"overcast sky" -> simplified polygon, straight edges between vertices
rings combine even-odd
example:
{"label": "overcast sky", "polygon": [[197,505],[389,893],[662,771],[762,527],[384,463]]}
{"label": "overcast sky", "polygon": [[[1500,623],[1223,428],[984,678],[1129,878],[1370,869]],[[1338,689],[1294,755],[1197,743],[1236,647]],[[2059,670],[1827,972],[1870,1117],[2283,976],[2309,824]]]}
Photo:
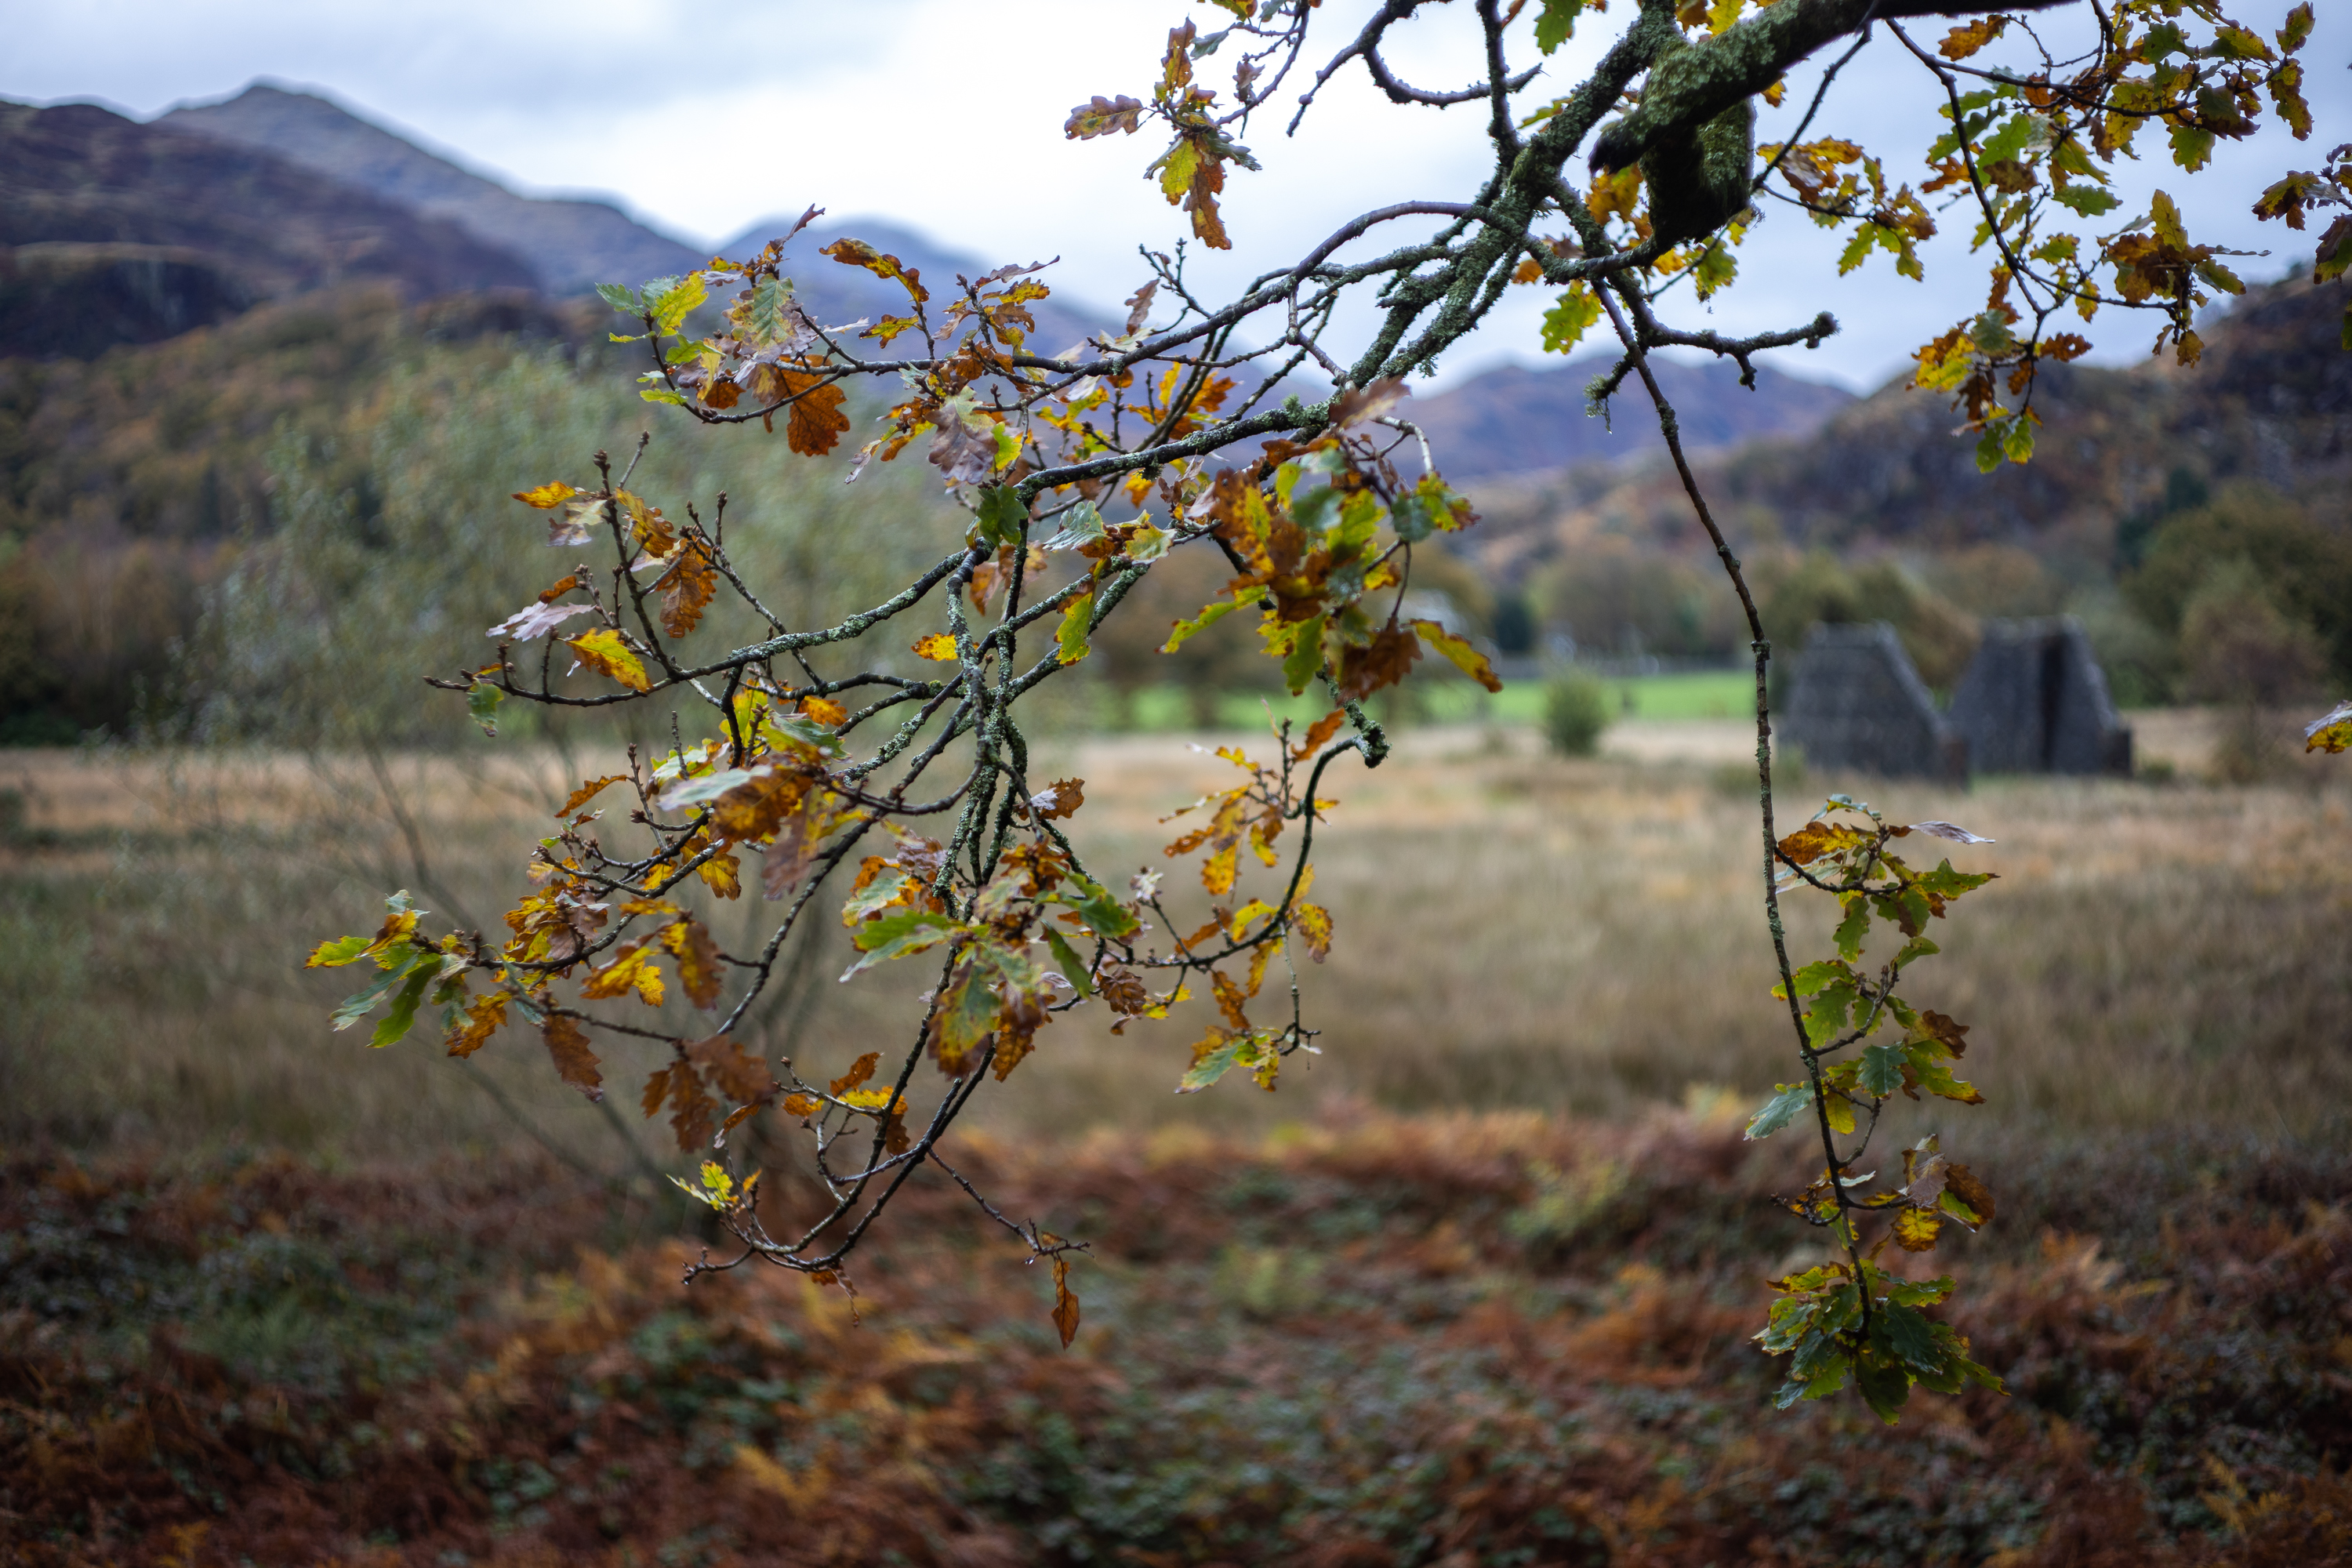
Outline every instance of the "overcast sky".
{"label": "overcast sky", "polygon": [[[765,216],[818,204],[837,216],[880,214],[991,262],[1062,258],[1061,289],[1108,304],[1143,280],[1135,246],[1171,247],[1185,226],[1141,174],[1160,149],[1146,134],[1071,144],[1059,129],[1071,105],[1095,93],[1145,95],[1169,26],[1190,13],[1209,32],[1225,13],[1177,0],[1054,0],[1014,5],[957,0],[761,0],[723,10],[660,0],[78,0],[16,13],[0,73],[0,96],[40,102],[90,100],[145,118],[180,102],[226,98],[257,77],[322,89],[354,110],[527,192],[605,193],[648,224],[694,243],[714,243]],[[1354,68],[1335,81],[1296,139],[1265,117],[1245,136],[1266,173],[1233,172],[1225,207],[1237,250],[1203,258],[1195,276],[1213,290],[1301,252],[1357,211],[1404,199],[1466,199],[1487,159],[1476,110],[1392,107]],[[1955,210],[1930,247],[1925,285],[1896,278],[1885,256],[1843,279],[1834,273],[1835,242],[1788,208],[1771,213],[1741,255],[1741,282],[1707,311],[1678,295],[1682,321],[1739,332],[1797,323],[1829,308],[1846,330],[1821,353],[1785,352],[1780,368],[1866,390],[1902,369],[1912,347],[1981,302],[1981,265],[1966,253],[1972,222]],[[2158,139],[2118,187],[2135,212],[2159,185],[2180,196],[2194,237],[2275,254],[2240,264],[2249,279],[2274,278],[2312,239],[2246,216],[2252,195],[2286,167],[2315,168],[2328,147],[2352,140],[2352,16],[2330,0],[2305,58],[2317,132],[2301,144],[2273,130],[2192,181],[2162,161]],[[1893,179],[1915,178],[1941,90],[1891,39],[1881,38],[1840,79],[1813,132],[1848,136],[1885,155]],[[1417,85],[1455,88],[1475,76],[1475,23],[1466,5],[1446,5],[1394,34],[1391,61]],[[1525,288],[1446,365],[1446,381],[1500,362],[1541,363],[1535,324],[1549,300]],[[1528,96],[1537,103],[1573,85],[1610,37],[1612,16],[1591,17]],[[2110,363],[2145,355],[2153,325],[2110,310],[2088,330]],[[1326,56],[1351,33],[1370,0],[1329,0],[1318,20]],[[2268,35],[2288,0],[2250,0],[2232,12]],[[1766,141],[1792,121],[1811,80],[1799,76],[1785,107],[1759,128]],[[1203,61],[1202,79],[1230,93],[1231,59]]]}

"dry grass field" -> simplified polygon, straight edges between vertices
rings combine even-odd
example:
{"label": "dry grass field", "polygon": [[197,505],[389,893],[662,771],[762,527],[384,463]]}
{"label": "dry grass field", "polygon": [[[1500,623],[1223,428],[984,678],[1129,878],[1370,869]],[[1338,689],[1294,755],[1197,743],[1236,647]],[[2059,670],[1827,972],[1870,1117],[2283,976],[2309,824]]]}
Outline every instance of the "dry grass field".
{"label": "dry grass field", "polygon": [[[488,748],[459,758],[7,754],[0,781],[0,1559],[45,1568],[600,1564],[1411,1564],[2000,1563],[2005,1568],[2351,1562],[2352,1231],[2347,1231],[2352,783],[2317,764],[2263,784],[2003,780],[1963,791],[1812,777],[1780,803],[1793,820],[1843,785],[1904,819],[1949,818],[1997,840],[1954,856],[2000,879],[1957,910],[1916,994],[1974,1025],[1966,1065],[1990,1103],[1935,1120],[2001,1197],[1996,1224],[1919,1262],[1961,1277],[1954,1320],[2011,1391],[1918,1398],[1891,1435],[1856,1404],[1768,1409],[1777,1369],[1750,1344],[1770,1273],[1811,1256],[1766,1199],[1804,1180],[1799,1142],[1740,1143],[1742,1110],[1791,1070],[1772,1006],[1738,725],[1627,724],[1595,761],[1547,757],[1523,731],[1420,729],[1379,772],[1342,763],[1316,858],[1338,944],[1301,978],[1323,1054],[1287,1065],[1279,1089],[1171,1095],[1196,1019],[1112,1037],[1079,1012],[975,1106],[961,1161],[1011,1210],[1095,1243],[1076,1273],[1087,1326],[1065,1352],[1045,1318],[1050,1289],[942,1183],[918,1182],[859,1268],[859,1303],[766,1272],[677,1285],[691,1225],[667,1189],[630,1178],[677,1160],[634,1114],[629,1049],[609,1047],[604,1106],[562,1089],[525,1035],[453,1064],[423,1035],[380,1053],[325,1025],[345,985],[299,968],[311,942],[367,925],[392,887],[468,925],[490,922],[566,777],[603,760]],[[1157,861],[1166,812],[1232,772],[1179,738],[1129,736],[1040,746],[1039,769],[1088,781],[1076,828],[1107,870]],[[827,1068],[911,1026],[919,976],[882,972],[842,986],[839,931],[824,929],[752,1032],[761,1048]],[[2142,722],[2142,748],[2195,781],[2205,731],[2178,714]],[[781,1168],[765,1202],[793,1212],[810,1189]],[[1791,923],[1801,950],[1826,930],[1800,901]]]}
{"label": "dry grass field", "polygon": [[[1335,1100],[1400,1110],[1511,1108],[1608,1116],[1697,1093],[1757,1098],[1793,1070],[1775,1011],[1757,890],[1759,849],[1736,722],[1625,725],[1597,761],[1546,757],[1523,731],[1411,731],[1381,771],[1341,762],[1328,786],[1341,801],[1318,838],[1318,892],[1339,928],[1329,963],[1300,968],[1321,1057],[1297,1058],[1274,1096],[1237,1086],[1180,1100],[1170,1093],[1192,1036],[1181,1015],[1116,1039],[1083,1012],[1054,1026],[1033,1062],[975,1107],[981,1125],[1030,1136],[1192,1122],[1221,1132],[1263,1130]],[[204,1147],[227,1139],[350,1158],[513,1139],[512,1112],[599,1163],[614,1157],[607,1119],[556,1083],[523,1037],[506,1036],[471,1068],[441,1061],[423,1033],[382,1054],[324,1026],[341,976],[302,973],[299,958],[317,939],[373,924],[383,894],[402,886],[464,925],[493,925],[565,768],[552,753],[483,750],[471,760],[14,754],[1,763],[0,922],[16,959],[0,976],[0,1096],[15,1136],[52,1135],[77,1146]],[[1936,932],[1946,952],[1919,971],[1920,999],[1973,1025],[1968,1074],[1991,1102],[1944,1128],[1960,1137],[2131,1136],[2189,1122],[2301,1140],[2339,1124],[2352,1083],[2351,781],[2319,758],[2263,786],[2006,779],[1959,789],[1814,777],[1779,802],[1791,826],[1830,788],[1853,789],[1897,819],[1950,818],[1996,840],[1955,858],[2000,878]],[[1084,776],[1089,802],[1072,827],[1106,869],[1160,865],[1166,814],[1233,772],[1182,738],[1129,736],[1043,747],[1040,776]],[[827,921],[754,1031],[762,1048],[828,1068],[905,1027],[921,975],[887,969],[837,986],[847,950]],[[2193,716],[2149,715],[2141,744],[2193,780],[2200,738]],[[1799,958],[1826,937],[1820,909],[1790,900]],[[768,912],[751,902],[714,912],[723,934]],[[1207,903],[1176,866],[1178,917]]]}

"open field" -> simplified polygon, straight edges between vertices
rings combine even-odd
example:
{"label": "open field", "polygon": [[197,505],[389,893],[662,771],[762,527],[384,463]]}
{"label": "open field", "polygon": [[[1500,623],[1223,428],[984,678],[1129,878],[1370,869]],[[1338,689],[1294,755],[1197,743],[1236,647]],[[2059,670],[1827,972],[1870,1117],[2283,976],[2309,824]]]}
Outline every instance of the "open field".
{"label": "open field", "polygon": [[[1082,1013],[1053,1027],[1034,1061],[974,1113],[999,1131],[1056,1134],[1174,1121],[1262,1130],[1333,1097],[1400,1110],[1526,1108],[1610,1115],[1706,1087],[1757,1098],[1793,1070],[1769,1005],[1754,827],[1737,773],[1748,742],[1736,722],[1625,724],[1590,763],[1541,756],[1524,731],[1441,727],[1411,731],[1381,771],[1343,761],[1330,780],[1340,805],[1320,832],[1318,892],[1339,927],[1331,961],[1300,977],[1323,1055],[1297,1060],[1278,1093],[1168,1094],[1192,1035],[1181,1016],[1114,1040]],[[483,1079],[547,1136],[601,1163],[616,1149],[604,1116],[554,1082],[519,1036],[462,1067],[441,1062],[422,1036],[383,1054],[323,1028],[340,977],[301,973],[298,957],[321,937],[373,925],[382,895],[402,886],[467,925],[490,925],[560,784],[551,753],[484,749],[497,768],[416,759],[110,761],[74,753],[12,753],[0,779],[24,804],[9,833],[0,911],[20,960],[6,971],[6,1105],[16,1134],[193,1148],[227,1137],[361,1158],[438,1143],[502,1143],[517,1130]],[[1862,788],[1899,820],[1948,817],[1999,841],[1955,856],[2001,878],[1937,933],[1946,952],[1920,974],[1921,1000],[1973,1024],[1969,1071],[1992,1101],[1945,1131],[1970,1138],[2059,1129],[2124,1136],[2188,1120],[2301,1139],[2339,1123],[2352,1081],[2352,956],[2340,937],[2352,884],[2352,791],[2320,761],[2258,788],[1990,779],[1970,791],[1814,778],[1780,807],[1799,816],[1829,787]],[[1164,815],[1232,771],[1172,737],[1130,736],[1045,746],[1040,776],[1082,775],[1090,802],[1072,826],[1105,868],[1157,864]],[[919,976],[886,970],[835,986],[847,950],[824,921],[796,970],[806,981],[761,1016],[756,1043],[825,1070],[909,1023]],[[2142,750],[2195,760],[2194,720],[2151,715]],[[1822,912],[1799,897],[1790,912],[1801,954],[1824,939]],[[767,911],[751,900],[713,914],[722,941]]]}
{"label": "open field", "polygon": [[[1950,818],[1998,840],[1952,855],[2000,879],[1954,912],[1916,995],[1972,1025],[1965,1069],[1990,1103],[1896,1112],[1897,1137],[1936,1126],[2000,1197],[1994,1225],[1921,1260],[1962,1280],[1955,1318],[2012,1394],[1918,1397],[1894,1434],[1845,1403],[1770,1413],[1775,1368],[1750,1345],[1769,1276],[1816,1256],[1766,1199],[1805,1180],[1801,1142],[1740,1142],[1743,1110],[1794,1070],[1771,1005],[1741,726],[1690,718],[1622,725],[1594,761],[1553,759],[1508,725],[1421,728],[1375,773],[1342,763],[1315,858],[1338,942],[1300,980],[1322,1055],[1291,1059],[1278,1089],[1171,1095],[1197,1016],[1110,1037],[1079,1012],[973,1108],[959,1160],[1008,1211],[1094,1243],[1075,1274],[1087,1321],[1074,1352],[1055,1343],[1045,1281],[945,1184],[919,1181],[858,1266],[858,1300],[750,1273],[677,1287],[692,1223],[655,1175],[679,1161],[635,1114],[630,1047],[601,1046],[614,1094],[590,1107],[512,1030],[467,1065],[446,1061],[424,1034],[380,1054],[324,1025],[347,984],[298,968],[318,938],[369,926],[391,887],[474,925],[490,923],[567,773],[546,750],[382,757],[7,755],[0,761],[0,1560],[50,1565],[842,1563],[1674,1563],[2286,1564],[2352,1561],[2352,1495],[2330,1467],[2351,1451],[2352,1148],[2352,783],[2321,762],[2260,786],[1994,779],[1966,790],[1811,777],[1779,804],[1791,824],[1828,788],[1857,788],[1899,820]],[[1165,814],[1233,771],[1174,736],[1041,742],[1036,769],[1087,780],[1075,832],[1107,872],[1156,861]],[[921,976],[884,971],[835,985],[846,955],[828,927],[750,1037],[823,1072],[911,1026]],[[2145,715],[2140,747],[2195,780],[2208,730],[2199,715]],[[807,1179],[755,1124],[782,1210],[807,1201]],[[1801,899],[1790,920],[1801,954],[1827,929]],[[765,910],[719,910],[722,937]]]}

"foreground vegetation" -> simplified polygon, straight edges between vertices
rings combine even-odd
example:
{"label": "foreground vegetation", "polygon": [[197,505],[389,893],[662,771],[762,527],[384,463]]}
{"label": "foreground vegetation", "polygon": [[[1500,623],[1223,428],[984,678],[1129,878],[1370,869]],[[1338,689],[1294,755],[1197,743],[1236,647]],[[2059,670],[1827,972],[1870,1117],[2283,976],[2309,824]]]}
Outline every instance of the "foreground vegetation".
{"label": "foreground vegetation", "polygon": [[[647,1238],[660,1213],[541,1164],[338,1171],[280,1157],[145,1164],[16,1156],[0,1190],[0,1553],[19,1563],[2325,1563],[2352,1552],[2352,1489],[2327,1464],[2352,1443],[2342,1362],[2352,1289],[2352,1164],[2342,1146],[2262,1149],[2205,1139],[2115,1142],[2017,1160],[2000,1224],[1952,1261],[1968,1287],[1957,1321],[2014,1393],[1920,1397],[1892,1434],[1859,1407],[1765,1408],[1777,1372],[1746,1338],[1780,1237],[1752,1225],[1755,1205],[1806,1173],[1739,1142],[1737,1114],[1662,1113],[1612,1128],[1521,1114],[1395,1119],[1339,1108],[1247,1142],[1182,1131],[1045,1151],[982,1140],[968,1164],[1013,1213],[1104,1238],[1076,1268],[1087,1324],[1069,1352],[1044,1322],[1045,1279],[974,1226],[968,1202],[943,1184],[915,1194],[887,1259],[859,1277],[857,1297],[762,1270],[677,1284],[698,1241]],[[786,1179],[770,1206],[805,1208],[814,1183]]]}
{"label": "foreground vegetation", "polygon": [[[1868,785],[1906,819],[1944,816],[1991,836],[2000,918],[1954,930],[1937,1003],[1971,1018],[1970,1076],[2001,1096],[2001,1120],[1916,1121],[2004,1174],[1994,1224],[1949,1255],[1969,1302],[1955,1320],[2012,1396],[1922,1397],[1891,1437],[1862,1409],[1769,1410],[1776,1370],[1747,1340],[1769,1275],[1811,1261],[1801,1234],[1753,1224],[1762,1199],[1802,1186],[1801,1150],[1741,1144],[1738,1124],[1774,1071],[1766,956],[1731,918],[1751,824],[1689,722],[1622,725],[1598,761],[1549,758],[1523,730],[1414,730],[1381,771],[1339,778],[1318,882],[1349,938],[1309,979],[1324,1051],[1281,1089],[1172,1097],[1184,1042],[1065,1026],[1020,1100],[976,1101],[968,1171],[1010,1214],[1096,1243],[1074,1270],[1085,1326],[1065,1353],[1045,1315],[1052,1283],[944,1183],[918,1182],[908,1223],[842,1292],[750,1274],[677,1285],[698,1236],[630,1100],[650,1058],[607,1058],[615,1093],[592,1107],[503,1043],[463,1064],[325,1034],[299,936],[405,884],[437,910],[486,909],[488,872],[541,827],[562,763],[551,745],[425,753],[16,754],[0,858],[6,1168],[0,1212],[0,1556],[33,1563],[2317,1563],[2345,1552],[2346,1345],[2352,1342],[2344,906],[2352,798],[2331,772],[2247,788],[2200,784],[2195,749],[2151,717],[2141,739],[2183,782],[1981,781],[1974,791]],[[1162,815],[1224,769],[1171,737],[1057,742],[1045,763],[1086,778],[1093,852],[1113,866],[1156,858]],[[863,1047],[892,998],[831,983],[851,955],[813,943],[746,1043],[832,1073]],[[759,1121],[738,1132],[789,1211],[814,1189]]]}

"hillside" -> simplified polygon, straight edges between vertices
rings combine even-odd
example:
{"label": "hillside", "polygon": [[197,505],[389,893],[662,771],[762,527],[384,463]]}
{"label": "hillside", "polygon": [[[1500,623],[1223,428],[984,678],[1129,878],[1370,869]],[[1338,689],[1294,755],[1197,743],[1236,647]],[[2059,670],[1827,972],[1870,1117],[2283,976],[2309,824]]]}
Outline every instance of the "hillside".
{"label": "hillside", "polygon": [[531,288],[534,276],[519,258],[455,226],[322,176],[268,153],[134,121],[91,105],[44,109],[0,101],[0,354],[88,356],[115,344],[152,342],[224,319],[260,300],[350,282],[387,281],[415,300],[458,292]]}
{"label": "hillside", "polygon": [[[1896,381],[1833,416],[1811,438],[1770,438],[1714,456],[1699,466],[1714,503],[1750,541],[1840,548],[1881,545],[1942,551],[1998,542],[2106,566],[2122,521],[2161,506],[2168,487],[2205,490],[2242,479],[2340,507],[2340,485],[2352,470],[2352,358],[2339,345],[2345,287],[2292,280],[2252,290],[2234,309],[2202,327],[2209,345],[2201,366],[2187,370],[2152,362],[2123,369],[2060,365],[2046,370],[2035,401],[2043,421],[2032,462],[1981,475],[1945,400]],[[1491,487],[1479,497],[1490,524],[1478,546],[1490,572],[1552,556],[1606,533],[1670,548],[1692,543],[1696,530],[1673,477],[1654,465],[1630,475],[1585,472]],[[1648,412],[1621,398],[1622,424],[1647,421]]]}
{"label": "hillside", "polygon": [[330,179],[455,226],[479,241],[522,256],[541,289],[557,296],[586,292],[600,281],[630,281],[684,271],[709,259],[694,247],[640,225],[609,203],[596,199],[530,198],[422,149],[322,97],[257,81],[226,101],[178,107],[156,120],[156,125],[275,154]]}
{"label": "hillside", "polygon": [[[1441,468],[1458,482],[1486,481],[1559,469],[1577,464],[1619,460],[1664,449],[1647,409],[1621,402],[1612,421],[1588,416],[1585,386],[1612,366],[1613,353],[1582,353],[1557,366],[1533,370],[1514,366],[1486,373],[1444,392],[1413,400],[1412,418],[1427,433]],[[1662,360],[1655,365],[1662,385],[1675,402],[1688,447],[1711,451],[1767,438],[1803,439],[1856,400],[1847,391],[1759,366],[1755,388],[1744,388],[1728,361],[1694,365]]]}

